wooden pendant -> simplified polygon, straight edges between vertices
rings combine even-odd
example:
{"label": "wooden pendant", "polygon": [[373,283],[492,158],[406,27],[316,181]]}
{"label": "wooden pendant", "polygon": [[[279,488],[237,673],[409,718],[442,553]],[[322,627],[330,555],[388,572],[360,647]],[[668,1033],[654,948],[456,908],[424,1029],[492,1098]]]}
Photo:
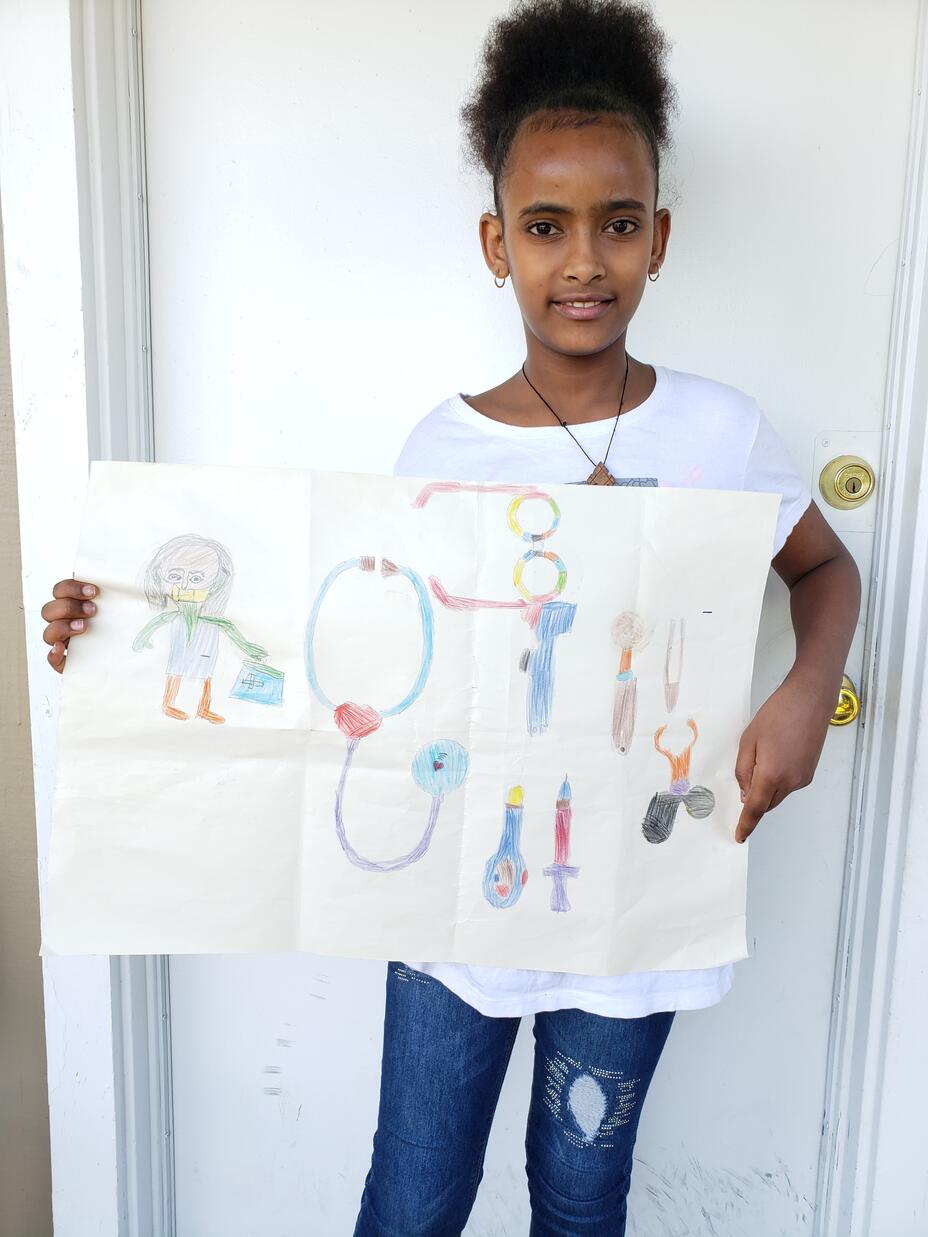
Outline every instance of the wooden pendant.
{"label": "wooden pendant", "polygon": [[594,470],[586,480],[585,484],[592,485],[597,485],[614,486],[616,483],[615,479],[609,470],[603,462],[599,462],[596,466]]}

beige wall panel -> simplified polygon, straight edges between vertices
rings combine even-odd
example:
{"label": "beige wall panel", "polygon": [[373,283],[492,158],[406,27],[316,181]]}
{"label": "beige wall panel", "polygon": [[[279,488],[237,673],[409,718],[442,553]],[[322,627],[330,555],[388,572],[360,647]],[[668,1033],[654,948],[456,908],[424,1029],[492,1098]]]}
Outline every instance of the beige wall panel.
{"label": "beige wall panel", "polygon": [[33,781],[26,671],[14,435],[6,294],[0,225],[0,581],[0,646],[6,663],[0,677],[0,1234],[4,1237],[43,1237],[52,1233],[48,1106],[41,962],[39,958],[39,918]]}

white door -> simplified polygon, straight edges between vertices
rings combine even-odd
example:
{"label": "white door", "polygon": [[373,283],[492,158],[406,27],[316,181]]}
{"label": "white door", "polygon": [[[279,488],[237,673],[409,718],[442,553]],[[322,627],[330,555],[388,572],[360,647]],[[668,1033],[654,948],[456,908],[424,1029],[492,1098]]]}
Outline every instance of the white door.
{"label": "white door", "polygon": [[[475,222],[489,198],[459,160],[457,114],[487,24],[507,6],[483,0],[464,5],[364,0],[342,3],[159,0],[144,6],[143,45],[147,138],[156,458],[161,462],[254,463],[387,471],[411,424],[451,391],[476,392],[510,374],[523,358],[522,330],[510,291],[496,292],[479,254]],[[847,452],[880,463],[892,296],[897,271],[918,0],[874,6],[845,0],[660,1],[656,12],[672,37],[682,113],[666,183],[674,223],[668,260],[629,335],[634,356],[726,380],[758,396],[813,489],[827,460]],[[738,966],[734,990],[718,1008],[679,1016],[648,1101],[638,1144],[629,1232],[640,1237],[799,1237],[813,1230],[857,724],[831,728],[815,782],[767,817],[751,844],[749,928],[753,959]],[[384,966],[289,954],[285,956],[172,958],[171,982],[178,1237],[350,1233],[369,1153],[376,1109]],[[501,1101],[469,1234],[493,1237],[527,1232],[522,1141],[531,1065],[528,1026],[524,1026]],[[793,655],[787,590],[771,575],[757,651],[755,706],[780,682]],[[841,514],[818,501],[869,579],[876,503]],[[859,627],[846,670],[859,686],[867,633]]]}

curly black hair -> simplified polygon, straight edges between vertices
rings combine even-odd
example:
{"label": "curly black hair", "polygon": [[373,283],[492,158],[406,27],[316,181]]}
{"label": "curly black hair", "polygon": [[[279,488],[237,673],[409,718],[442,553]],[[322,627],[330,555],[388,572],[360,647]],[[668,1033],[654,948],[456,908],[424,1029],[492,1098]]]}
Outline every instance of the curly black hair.
{"label": "curly black hair", "polygon": [[495,212],[501,214],[501,188],[511,147],[520,124],[532,113],[554,109],[561,114],[536,118],[538,124],[552,128],[586,125],[605,113],[618,114],[630,121],[647,141],[658,180],[661,152],[669,142],[670,122],[676,108],[676,92],[665,65],[670,43],[645,4],[611,0],[519,0],[507,15],[494,20],[484,42],[477,81],[461,109],[467,160],[491,175]]}

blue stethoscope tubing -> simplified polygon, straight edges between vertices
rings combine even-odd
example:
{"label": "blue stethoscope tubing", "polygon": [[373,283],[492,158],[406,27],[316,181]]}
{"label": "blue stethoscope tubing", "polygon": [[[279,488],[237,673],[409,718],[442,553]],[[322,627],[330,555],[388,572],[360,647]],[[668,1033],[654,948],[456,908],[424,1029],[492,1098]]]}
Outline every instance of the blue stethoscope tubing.
{"label": "blue stethoscope tubing", "polygon": [[[422,693],[431,670],[434,648],[434,616],[428,592],[422,579],[411,569],[396,565],[395,569],[397,574],[403,575],[412,585],[417,597],[422,633],[422,654],[418,674],[409,692],[400,702],[386,709],[377,709],[382,718],[398,715],[410,707]],[[307,627],[304,656],[307,678],[312,690],[322,704],[334,711],[337,706],[323,690],[316,672],[313,645],[319,613],[329,591],[337,578],[349,570],[360,568],[362,560],[358,557],[340,563],[329,572],[322,584],[311,609]]]}

